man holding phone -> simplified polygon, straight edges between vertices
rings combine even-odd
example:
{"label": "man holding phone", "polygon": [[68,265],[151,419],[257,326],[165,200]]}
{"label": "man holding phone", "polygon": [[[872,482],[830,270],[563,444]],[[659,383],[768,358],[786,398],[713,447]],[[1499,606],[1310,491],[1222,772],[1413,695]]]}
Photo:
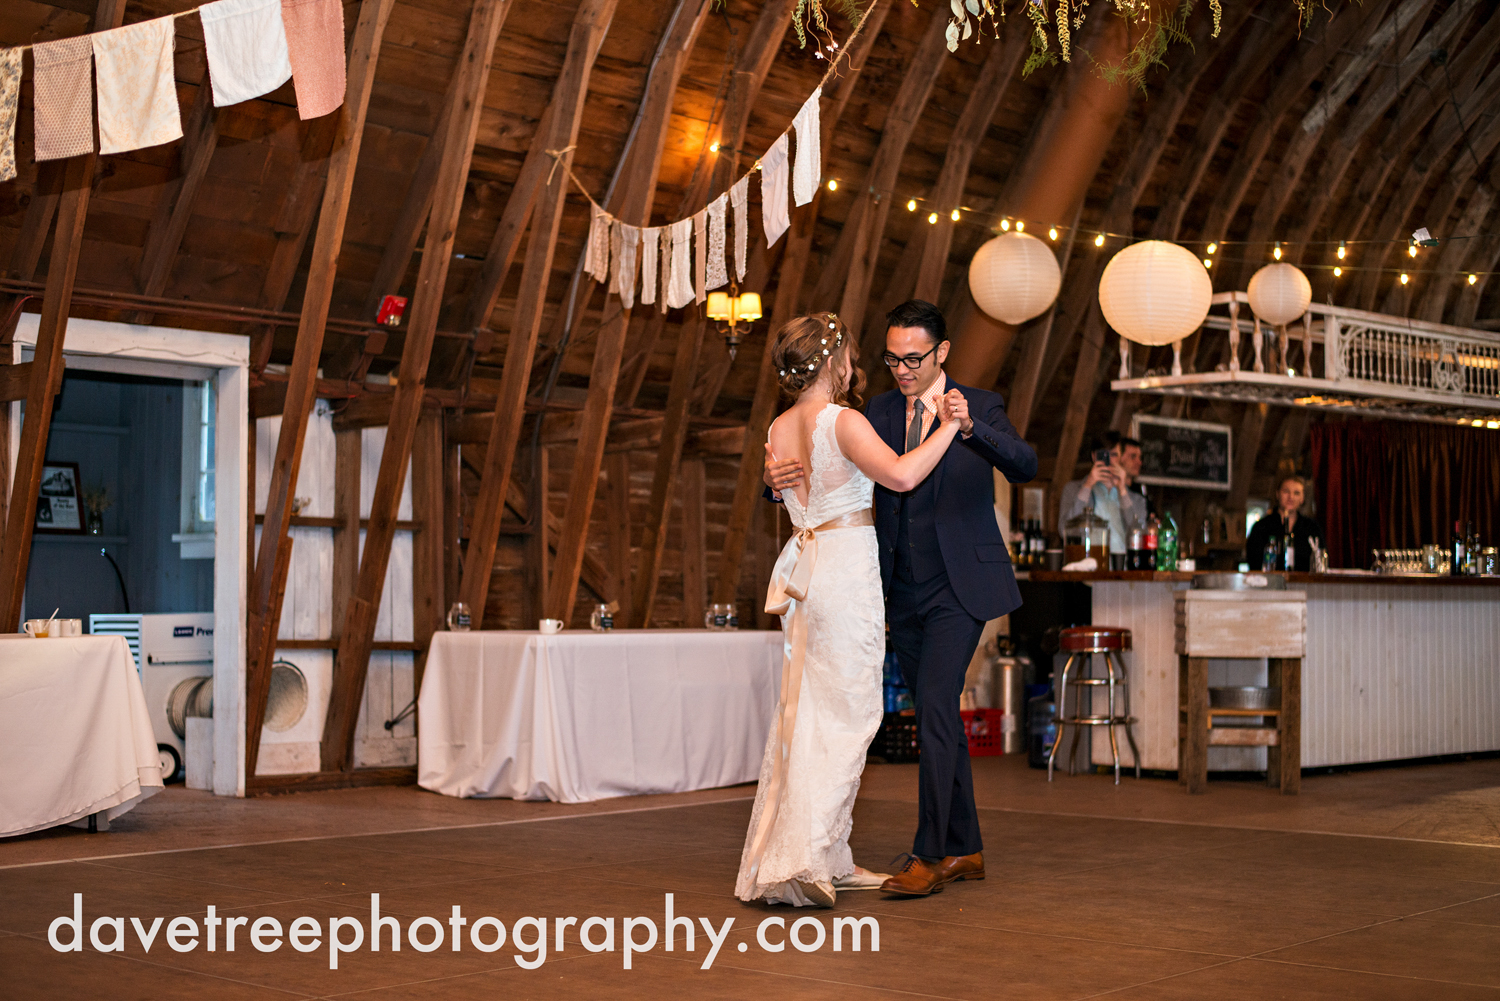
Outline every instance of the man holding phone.
{"label": "man holding phone", "polygon": [[1130,489],[1132,477],[1125,463],[1126,439],[1117,438],[1113,441],[1096,439],[1091,450],[1092,466],[1086,477],[1068,482],[1060,493],[1059,530],[1087,507],[1092,507],[1096,515],[1110,524],[1110,556],[1120,555],[1122,566],[1130,531],[1144,527],[1147,516],[1146,498]]}

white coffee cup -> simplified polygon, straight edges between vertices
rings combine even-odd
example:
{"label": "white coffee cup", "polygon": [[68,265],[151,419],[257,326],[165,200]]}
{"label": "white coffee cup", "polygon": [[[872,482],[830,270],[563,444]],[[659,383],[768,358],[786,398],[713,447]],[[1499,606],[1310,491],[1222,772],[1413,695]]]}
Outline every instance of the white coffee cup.
{"label": "white coffee cup", "polygon": [[564,627],[564,623],[562,619],[547,618],[539,620],[539,629],[541,633],[549,635],[560,633]]}
{"label": "white coffee cup", "polygon": [[82,619],[60,619],[56,620],[56,628],[55,635],[61,637],[77,637],[83,635]]}
{"label": "white coffee cup", "polygon": [[[59,620],[47,619],[30,619],[24,623],[23,628],[27,635],[33,638],[49,638],[57,627]],[[57,628],[57,635],[61,635],[61,630]]]}

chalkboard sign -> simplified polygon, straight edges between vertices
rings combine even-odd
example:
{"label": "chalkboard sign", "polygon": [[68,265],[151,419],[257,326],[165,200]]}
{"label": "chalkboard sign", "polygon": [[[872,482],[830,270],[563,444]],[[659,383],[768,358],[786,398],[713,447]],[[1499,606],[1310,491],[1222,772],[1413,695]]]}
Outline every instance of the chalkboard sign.
{"label": "chalkboard sign", "polygon": [[1142,467],[1139,482],[1151,485],[1189,487],[1228,491],[1230,486],[1231,443],[1232,429],[1225,425],[1137,414],[1132,420],[1131,435],[1142,442]]}

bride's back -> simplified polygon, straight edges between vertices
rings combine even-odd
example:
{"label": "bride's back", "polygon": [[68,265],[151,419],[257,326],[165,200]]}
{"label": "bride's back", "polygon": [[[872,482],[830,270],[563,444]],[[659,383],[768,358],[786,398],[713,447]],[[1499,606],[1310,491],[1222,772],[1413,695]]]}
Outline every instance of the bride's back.
{"label": "bride's back", "polygon": [[870,507],[874,485],[842,451],[837,440],[836,425],[839,416],[846,408],[833,402],[798,402],[772,424],[767,437],[776,460],[795,458],[801,461],[805,475],[802,483],[792,490],[782,492],[794,521],[813,525],[848,512]]}

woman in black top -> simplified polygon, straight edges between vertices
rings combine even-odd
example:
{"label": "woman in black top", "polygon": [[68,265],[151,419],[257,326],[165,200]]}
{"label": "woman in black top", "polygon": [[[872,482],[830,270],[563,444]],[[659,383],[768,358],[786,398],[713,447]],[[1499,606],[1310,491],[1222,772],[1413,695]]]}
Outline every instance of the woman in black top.
{"label": "woman in black top", "polygon": [[1284,562],[1272,567],[1265,565],[1267,543],[1275,542],[1279,552],[1284,552],[1289,537],[1294,557],[1293,570],[1308,571],[1311,566],[1311,541],[1318,540],[1321,544],[1322,530],[1315,520],[1298,512],[1305,499],[1304,481],[1299,476],[1287,476],[1281,482],[1278,489],[1278,511],[1266,513],[1250,530],[1246,544],[1246,562],[1252,570],[1279,570],[1285,568]]}

